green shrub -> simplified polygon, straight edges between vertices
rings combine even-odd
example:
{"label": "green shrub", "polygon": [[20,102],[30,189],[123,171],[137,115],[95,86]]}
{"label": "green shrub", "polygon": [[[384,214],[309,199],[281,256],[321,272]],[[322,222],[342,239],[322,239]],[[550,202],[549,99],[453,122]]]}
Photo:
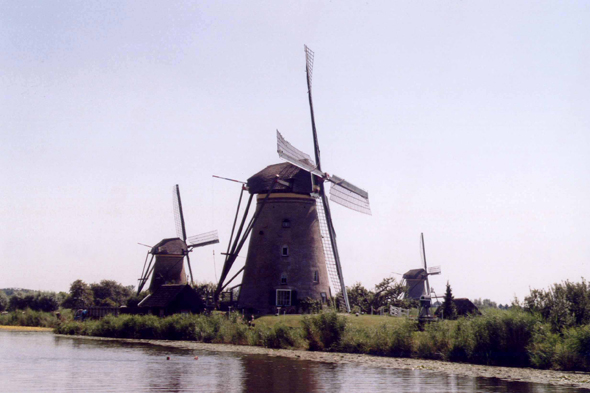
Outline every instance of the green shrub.
{"label": "green shrub", "polygon": [[349,327],[347,327],[344,333],[341,341],[339,349],[341,352],[352,353],[361,353],[366,354],[370,352],[374,341],[371,336],[369,329]]}
{"label": "green shrub", "polygon": [[551,325],[547,323],[544,324],[538,323],[534,330],[532,339],[528,349],[531,365],[536,368],[546,369],[554,367],[554,362],[558,349],[558,345],[562,342],[562,338],[558,334],[551,332]]}
{"label": "green shrub", "polygon": [[590,371],[590,325],[586,325],[578,328],[570,328],[565,331],[563,337],[563,342],[557,344],[553,363],[554,368],[562,370],[569,370]]}
{"label": "green shrub", "polygon": [[301,338],[297,335],[297,329],[290,328],[282,323],[277,323],[270,329],[266,331],[264,336],[263,342],[263,346],[270,348],[291,348],[296,347]]}
{"label": "green shrub", "polygon": [[315,315],[304,317],[302,321],[304,334],[304,338],[309,342],[309,349],[313,351],[318,350],[336,350],[340,343],[347,324],[346,317],[340,316],[335,312],[326,312]]}
{"label": "green shrub", "polygon": [[221,329],[222,324],[223,320],[223,316],[216,314],[206,317],[198,318],[196,326],[196,340],[207,343],[220,342],[217,338]]}
{"label": "green shrub", "polygon": [[410,357],[413,350],[413,333],[417,331],[418,327],[416,321],[406,319],[400,324],[395,326],[392,330],[392,337],[387,350],[387,355],[397,357]]}
{"label": "green shrub", "polygon": [[490,310],[486,315],[470,319],[471,325],[473,346],[470,358],[471,362],[493,365],[516,366],[528,366],[530,361],[528,348],[532,341],[532,336],[537,320],[533,315],[519,310],[502,311],[498,310]]}
{"label": "green shrub", "polygon": [[56,327],[59,323],[58,319],[54,313],[30,310],[32,309],[27,309],[23,311],[13,311],[3,315],[0,315],[0,325],[23,326],[45,327],[50,328]]}
{"label": "green shrub", "polygon": [[446,358],[451,361],[462,362],[467,362],[469,359],[473,350],[473,335],[470,320],[466,318],[459,318],[455,324],[451,334],[451,339],[449,351]]}
{"label": "green shrub", "polygon": [[160,334],[162,338],[169,340],[197,340],[197,324],[198,316],[180,314],[176,314],[171,316],[161,319],[160,324]]}
{"label": "green shrub", "polygon": [[449,356],[451,347],[452,327],[452,323],[448,321],[439,321],[441,322],[427,324],[422,331],[418,331],[414,333],[415,343],[415,352],[419,358],[442,360],[446,360]]}

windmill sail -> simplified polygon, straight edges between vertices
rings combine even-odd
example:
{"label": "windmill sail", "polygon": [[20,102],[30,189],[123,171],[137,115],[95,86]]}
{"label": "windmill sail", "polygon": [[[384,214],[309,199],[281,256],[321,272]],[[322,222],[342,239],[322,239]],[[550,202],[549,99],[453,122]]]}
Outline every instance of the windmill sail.
{"label": "windmill sail", "polygon": [[371,212],[368,197],[364,197],[355,192],[351,191],[349,187],[344,187],[344,185],[338,183],[334,183],[330,189],[330,200],[341,205],[353,210],[366,214],[371,215]]}
{"label": "windmill sail", "polygon": [[329,231],[328,224],[322,199],[319,195],[315,197],[321,236],[323,248],[328,274],[333,295],[338,294],[344,301],[344,293],[346,293],[346,289],[343,284],[345,283],[340,280],[341,274],[339,274]]}
{"label": "windmill sail", "polygon": [[335,175],[329,176],[319,170],[309,155],[296,148],[286,140],[277,129],[277,151],[280,157],[296,166],[333,183],[330,189],[330,200],[341,205],[356,211],[366,214],[371,215],[371,212],[367,192],[340,177]]}
{"label": "windmill sail", "polygon": [[188,239],[188,246],[192,248],[206,246],[206,245],[219,243],[218,230],[208,232],[190,237]]}
{"label": "windmill sail", "polygon": [[280,157],[291,163],[296,166],[316,175],[322,177],[326,176],[319,170],[318,170],[315,164],[309,155],[303,152],[296,148],[287,141],[281,134],[277,129],[277,151]]}

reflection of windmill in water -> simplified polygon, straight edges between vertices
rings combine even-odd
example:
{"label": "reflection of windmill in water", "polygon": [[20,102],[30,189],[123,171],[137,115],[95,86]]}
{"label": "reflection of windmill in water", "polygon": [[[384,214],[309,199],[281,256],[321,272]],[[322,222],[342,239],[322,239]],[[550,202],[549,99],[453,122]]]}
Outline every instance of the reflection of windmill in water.
{"label": "reflection of windmill in water", "polygon": [[151,274],[152,277],[149,288],[150,292],[154,292],[164,284],[187,284],[187,278],[184,266],[184,260],[186,257],[191,283],[193,282],[193,276],[189,254],[194,248],[216,243],[219,243],[218,235],[216,230],[187,238],[180,194],[178,184],[173,189],[173,200],[177,237],[164,239],[151,248],[148,252],[138,287],[138,294],[142,290]]}
{"label": "reflection of windmill in water", "polygon": [[[307,80],[315,158],[315,164],[310,156],[293,147],[277,132],[279,156],[289,162],[269,166],[248,179],[246,188],[251,195],[243,219],[233,243],[229,247],[217,291],[217,295],[242,271],[244,272],[237,307],[254,312],[269,313],[282,306],[291,312],[299,311],[298,300],[309,298],[325,303],[333,294],[331,288],[341,296],[346,310],[350,311],[329,204],[325,192],[325,181],[331,182],[330,199],[339,204],[366,214],[370,214],[368,193],[337,176],[331,176],[322,171],[319,146],[315,124],[312,96],[312,80],[313,52],[305,47]],[[251,232],[246,265],[227,282],[225,281],[242,246]],[[254,193],[257,195],[257,206],[254,216],[241,234]]]}
{"label": "reflection of windmill in water", "polygon": [[429,311],[431,304],[431,289],[428,277],[431,275],[437,275],[441,273],[440,265],[429,268],[427,266],[423,232],[421,235],[421,252],[424,268],[414,269],[410,270],[403,275],[407,289],[404,298],[418,300],[420,301],[420,318],[431,318],[430,311]]}

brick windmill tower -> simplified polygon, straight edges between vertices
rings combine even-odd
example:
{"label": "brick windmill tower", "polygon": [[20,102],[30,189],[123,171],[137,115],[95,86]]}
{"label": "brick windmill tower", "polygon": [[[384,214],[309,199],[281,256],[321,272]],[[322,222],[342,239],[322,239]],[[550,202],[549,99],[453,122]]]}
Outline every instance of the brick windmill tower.
{"label": "brick windmill tower", "polygon": [[[262,314],[275,312],[278,307],[289,312],[300,312],[299,301],[309,298],[326,303],[330,297],[340,296],[344,307],[350,311],[328,200],[325,191],[325,182],[333,183],[330,189],[330,200],[362,213],[370,214],[368,193],[337,176],[323,172],[320,161],[320,152],[315,124],[311,87],[312,83],[313,52],[305,45],[307,82],[314,144],[315,163],[310,156],[295,148],[277,131],[277,149],[279,156],[289,162],[268,166],[248,179],[242,189],[242,194],[246,189],[251,195],[233,244],[229,246],[217,291],[217,296],[243,270],[243,276],[238,303],[238,308]],[[245,266],[227,282],[225,280],[244,242],[251,233]],[[251,202],[256,196],[256,210],[248,225],[243,229]],[[238,213],[236,213],[232,238],[235,230]]]}

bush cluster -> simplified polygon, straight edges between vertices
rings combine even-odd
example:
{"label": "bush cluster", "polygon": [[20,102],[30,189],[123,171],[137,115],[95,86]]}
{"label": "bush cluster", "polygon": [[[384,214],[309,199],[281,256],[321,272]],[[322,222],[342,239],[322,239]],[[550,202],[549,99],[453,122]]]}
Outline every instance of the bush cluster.
{"label": "bush cluster", "polygon": [[0,315],[0,325],[15,326],[29,326],[53,328],[59,326],[60,322],[55,313],[45,312],[27,309],[23,311],[12,311],[2,315]]}
{"label": "bush cluster", "polygon": [[565,329],[561,334],[554,332],[550,323],[544,321],[541,316],[529,313],[521,309],[505,310],[489,310],[483,315],[451,321],[446,320],[420,326],[415,320],[399,318],[396,323],[372,327],[357,327],[347,324],[347,317],[331,312],[305,316],[302,321],[302,327],[294,328],[278,323],[271,327],[261,324],[250,326],[244,322],[240,314],[187,315],[179,314],[163,318],[150,315],[132,315],[108,316],[100,320],[72,321],[71,312],[66,311],[59,321],[55,314],[30,310],[12,312],[0,316],[0,325],[12,325],[54,327],[56,333],[121,338],[177,340],[259,346],[270,348],[290,348],[368,354],[382,356],[422,358],[502,366],[528,366],[545,369],[590,371],[590,324]]}
{"label": "bush cluster", "polygon": [[50,312],[58,310],[59,306],[59,302],[56,294],[52,292],[31,292],[27,293],[19,293],[15,294],[9,298],[7,309],[11,311],[30,309],[36,311]]}
{"label": "bush cluster", "polygon": [[163,318],[150,315],[121,315],[116,317],[111,315],[99,320],[75,321],[65,322],[56,327],[55,332],[59,334],[80,335],[120,338],[176,340],[184,340],[208,343],[218,343],[262,346],[272,348],[284,348],[299,347],[301,339],[297,331],[279,324],[270,329],[264,326],[250,327],[242,321],[241,314],[233,313],[228,317],[219,313],[208,316],[198,315],[178,314]]}

